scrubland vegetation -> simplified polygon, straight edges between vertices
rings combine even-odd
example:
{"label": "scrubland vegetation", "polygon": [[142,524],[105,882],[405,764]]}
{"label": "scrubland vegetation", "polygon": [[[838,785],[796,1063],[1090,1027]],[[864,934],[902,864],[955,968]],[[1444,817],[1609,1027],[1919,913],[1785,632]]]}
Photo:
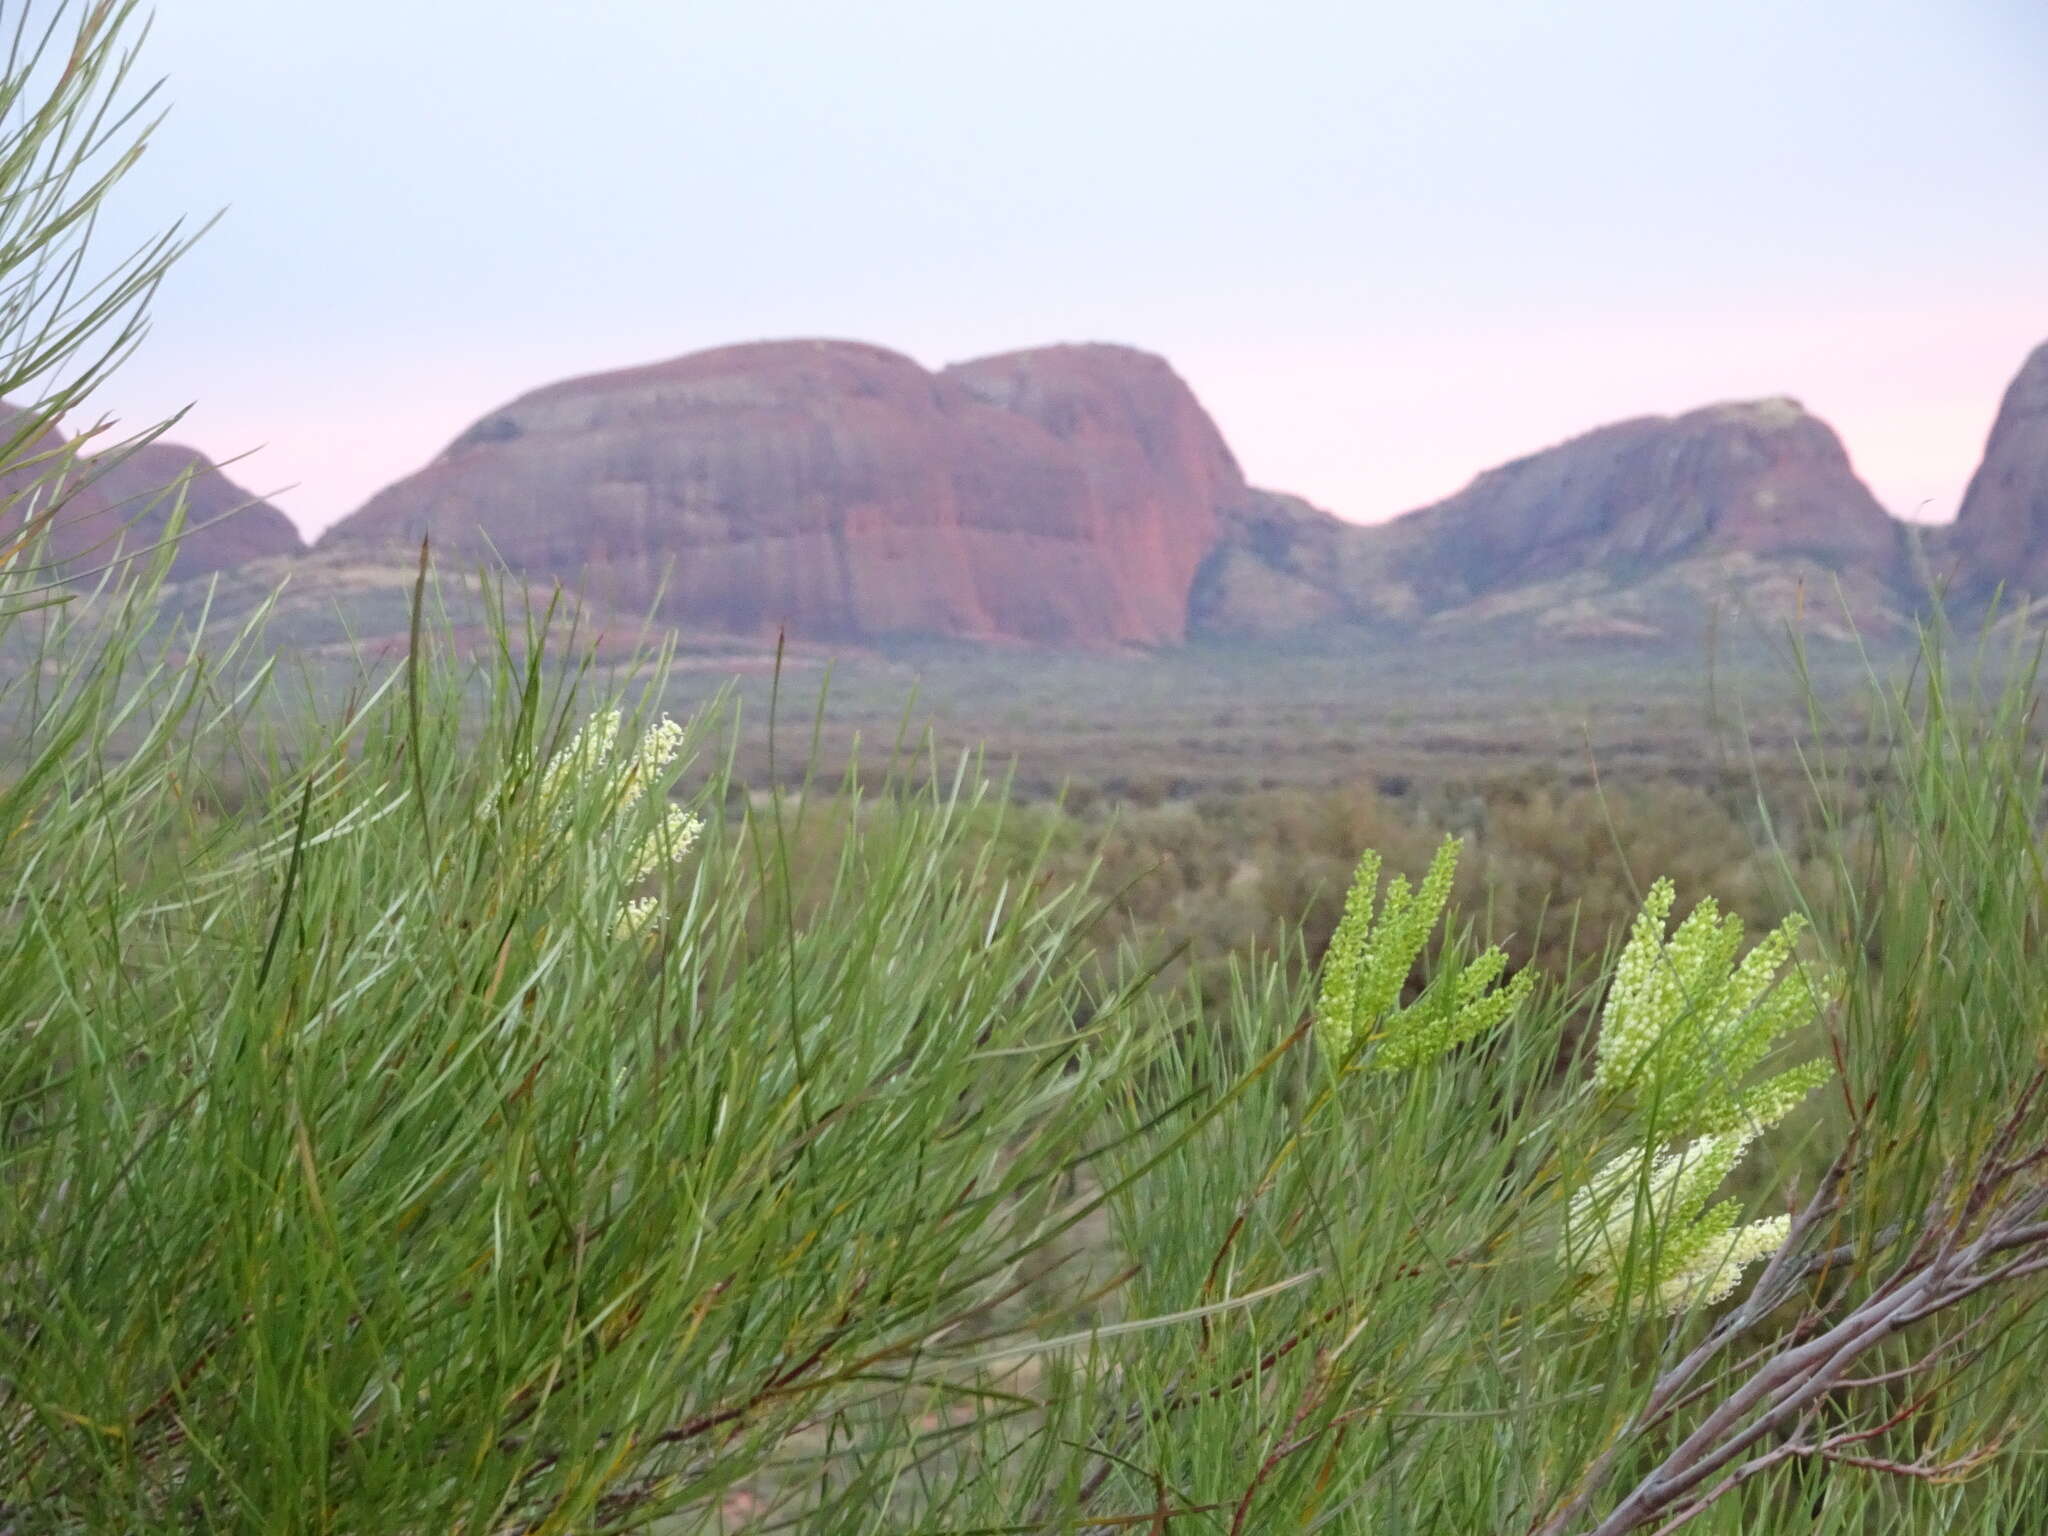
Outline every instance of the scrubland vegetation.
{"label": "scrubland vegetation", "polygon": [[[423,623],[415,653],[336,714],[258,707],[263,675],[163,640],[146,593],[24,615],[48,663],[9,679],[0,1234],[9,1302],[0,1344],[0,1504],[14,1530],[1526,1530],[2019,1529],[2037,1489],[2032,1317],[2048,1236],[2040,1050],[2040,768],[2030,676],[1975,698],[1940,655],[1879,714],[1893,737],[1880,772],[1815,760],[1807,809],[1749,822],[1697,790],[1527,797],[1450,828],[1369,795],[1287,793],[1117,816],[1011,804],[967,767],[951,780],[924,761],[839,792],[749,794],[730,780],[730,722],[710,713],[678,730],[555,665],[536,621],[509,614],[501,654],[464,662]],[[1675,886],[1669,948],[1643,901]],[[1717,891],[1749,939],[1697,908]]]}
{"label": "scrubland vegetation", "polygon": [[[1999,656],[1987,687],[1933,635],[1909,682],[1872,677],[1853,732],[1822,719],[1746,793],[1739,781],[1278,786],[1122,805],[1014,796],[972,760],[910,750],[837,780],[741,771],[743,735],[722,706],[669,722],[663,657],[615,674],[589,668],[552,618],[504,601],[479,644],[439,621],[424,561],[405,656],[333,690],[298,688],[256,614],[231,637],[157,610],[163,560],[85,598],[46,583],[38,523],[64,465],[16,481],[25,524],[0,563],[0,1501],[5,1532],[1528,1532],[2024,1532],[2045,1498],[2037,1315],[2048,1259],[2042,759],[2032,658]],[[8,70],[29,110],[0,176],[14,190],[0,395],[61,375],[16,450],[117,360],[170,246],[147,249],[80,310],[65,241],[83,234],[120,140],[70,134],[120,76],[121,5],[56,10],[55,51]]]}

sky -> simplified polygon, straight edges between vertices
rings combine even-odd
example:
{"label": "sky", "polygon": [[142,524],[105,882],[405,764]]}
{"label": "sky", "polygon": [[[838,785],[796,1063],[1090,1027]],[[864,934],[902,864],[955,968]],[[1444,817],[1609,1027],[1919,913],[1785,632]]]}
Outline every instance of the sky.
{"label": "sky", "polygon": [[426,461],[476,417],[543,383],[744,340],[818,335],[880,342],[931,366],[1050,341],[1116,341],[1165,355],[1215,417],[1253,482],[1369,522],[1451,495],[1479,471],[1613,419],[1788,394],[1835,426],[1877,497],[1900,516],[1952,517],[2007,381],[2048,327],[2048,4],[2040,0],[1310,0],[443,0],[164,0],[137,67],[163,83],[169,113],[101,233],[111,249],[177,218],[222,217],[167,279],[149,338],[101,402],[134,425],[190,407],[175,430],[314,533]]}

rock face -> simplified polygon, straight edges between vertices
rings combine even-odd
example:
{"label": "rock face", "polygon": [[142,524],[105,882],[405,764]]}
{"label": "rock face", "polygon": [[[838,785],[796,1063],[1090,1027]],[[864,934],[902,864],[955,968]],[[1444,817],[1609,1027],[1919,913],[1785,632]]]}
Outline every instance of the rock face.
{"label": "rock face", "polygon": [[528,575],[557,575],[617,608],[648,607],[684,627],[762,636],[785,624],[802,639],[865,639],[915,635],[1082,646],[1171,643],[1184,638],[1194,573],[1216,540],[1219,511],[1246,492],[1236,462],[1192,394],[1161,359],[1117,346],[1059,346],[988,358],[931,373],[906,357],[862,343],[805,341],[737,346],[556,384],[523,396],[471,426],[426,468],[388,488],[326,533],[321,549],[412,544],[429,534],[446,555],[502,559]]}
{"label": "rock face", "polygon": [[1425,611],[1454,606],[1509,587],[1537,584],[1591,571],[1622,581],[1707,554],[1809,559],[1831,570],[1897,572],[1903,557],[1900,529],[1856,476],[1834,431],[1788,399],[1709,406],[1674,418],[1642,418],[1611,425],[1484,473],[1457,495],[1388,524],[1398,572],[1414,589]]}
{"label": "rock face", "polygon": [[1373,603],[1374,576],[1385,540],[1378,529],[1351,524],[1296,497],[1254,490],[1224,509],[1217,542],[1197,573],[1189,604],[1189,626],[1192,634],[1221,639],[1256,639],[1389,618]]}
{"label": "rock face", "polygon": [[97,462],[94,484],[118,521],[135,520],[130,542],[145,533],[144,543],[161,536],[171,511],[170,493],[183,486],[186,528],[169,571],[174,580],[237,567],[250,561],[302,554],[305,545],[295,526],[283,512],[239,487],[201,452],[182,445],[157,441]]}
{"label": "rock face", "polygon": [[[180,489],[184,498],[186,528],[170,566],[169,579],[180,580],[236,567],[253,560],[299,554],[305,547],[294,525],[281,511],[241,490],[199,451],[160,440],[67,461],[62,433],[52,428],[0,455],[0,501],[10,502],[0,514],[8,527],[55,501],[52,485],[35,483],[61,462],[67,466],[61,482],[66,492],[50,521],[47,553],[63,573],[83,579],[123,551],[140,555],[163,538]],[[0,451],[12,441],[24,413],[0,402]]]}
{"label": "rock face", "polygon": [[1727,589],[1798,594],[1801,580],[1825,593],[1842,577],[1862,621],[1881,628],[1893,621],[1888,594],[1907,569],[1903,533],[1857,478],[1834,431],[1788,399],[1711,406],[1673,418],[1641,418],[1608,426],[1484,473],[1456,496],[1377,526],[1350,526],[1293,500],[1255,493],[1226,511],[1224,536],[1197,580],[1195,611],[1201,632],[1252,634],[1338,622],[1400,627],[1517,620],[1562,637],[1613,638],[1677,633]]}
{"label": "rock face", "polygon": [[[1880,633],[1913,607],[1916,575],[1906,535],[1858,479],[1835,432],[1787,398],[1738,403],[1612,424],[1482,474],[1457,495],[1381,525],[1350,525],[1296,498],[1249,488],[1213,423],[1162,359],[1100,344],[1033,349],[930,371],[895,352],[852,342],[797,341],[737,346],[546,386],[482,418],[423,469],[380,493],[321,540],[324,554],[378,561],[431,535],[444,557],[465,563],[504,561],[527,579],[561,579],[613,613],[653,614],[695,637],[857,642],[912,636],[1085,647],[1172,644],[1190,637],[1253,641],[1327,631],[1497,626],[1577,640],[1689,639],[1726,612]],[[2048,588],[2048,514],[2038,510],[2047,459],[2025,434],[2048,433],[2048,348],[2011,395],[1974,498],[1987,559],[2016,561],[2019,540]]]}
{"label": "rock face", "polygon": [[1967,489],[1956,520],[1942,544],[1939,564],[1954,569],[1957,595],[1967,599],[1984,599],[2002,585],[2015,596],[2048,597],[2048,342],[2034,349],[2006,392],[1989,437],[1985,454]]}

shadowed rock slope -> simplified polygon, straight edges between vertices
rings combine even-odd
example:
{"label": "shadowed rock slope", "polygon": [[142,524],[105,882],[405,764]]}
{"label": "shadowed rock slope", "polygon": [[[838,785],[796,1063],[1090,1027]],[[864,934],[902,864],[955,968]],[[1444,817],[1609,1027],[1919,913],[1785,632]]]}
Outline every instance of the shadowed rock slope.
{"label": "shadowed rock slope", "polygon": [[573,580],[591,597],[624,610],[656,604],[664,617],[691,628],[765,637],[786,624],[798,638],[864,640],[910,635],[1077,646],[1174,643],[1185,636],[1192,578],[1217,537],[1219,509],[1244,495],[1244,480],[1222,438],[1185,385],[1160,358],[1116,346],[1059,346],[987,358],[932,373],[902,355],[850,341],[796,341],[738,346],[559,383],[523,396],[471,426],[430,465],[382,492],[322,538],[321,550],[389,548],[431,536],[447,557],[502,558],[518,571]]}
{"label": "shadowed rock slope", "polygon": [[1809,605],[1878,629],[1894,624],[1909,564],[1903,531],[1857,478],[1834,431],[1788,399],[1716,405],[1672,418],[1648,417],[1610,425],[1486,472],[1453,497],[1378,526],[1348,526],[1293,499],[1252,494],[1228,510],[1225,537],[1199,574],[1194,601],[1199,629],[1218,634],[1268,633],[1292,613],[1304,624],[1446,625],[1515,620],[1564,638],[1638,638],[1689,633],[1723,596],[1736,597],[1769,619]]}
{"label": "shadowed rock slope", "polygon": [[58,574],[84,579],[122,554],[138,555],[160,542],[182,494],[185,530],[169,568],[172,581],[202,576],[257,560],[297,555],[305,548],[295,526],[281,511],[238,487],[198,450],[160,440],[115,448],[95,456],[76,455],[56,428],[22,439],[27,423],[20,408],[0,402],[0,517],[10,529],[50,508],[48,555]]}

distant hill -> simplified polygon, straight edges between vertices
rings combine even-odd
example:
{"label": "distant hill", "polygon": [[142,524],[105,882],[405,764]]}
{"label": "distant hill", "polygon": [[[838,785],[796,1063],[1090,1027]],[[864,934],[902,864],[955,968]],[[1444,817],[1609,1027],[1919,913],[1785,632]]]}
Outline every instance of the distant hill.
{"label": "distant hill", "polygon": [[1852,617],[1858,629],[1887,629],[1897,622],[1913,577],[1907,534],[1857,478],[1834,431],[1789,399],[1715,405],[1676,417],[1647,417],[1610,425],[1485,472],[1452,498],[1375,526],[1346,525],[1291,498],[1251,497],[1231,510],[1223,538],[1198,577],[1194,603],[1199,630],[1249,636],[1303,624],[1349,623],[1398,627],[1515,623],[1561,639],[1629,639],[1690,635],[1716,605],[1731,601],[1772,620],[1806,607],[1824,624]]}
{"label": "distant hill", "polygon": [[1122,347],[1065,345],[983,359],[932,373],[901,355],[855,342],[802,341],[739,346],[550,386],[521,397],[469,427],[429,466],[381,492],[322,537],[322,551],[392,549],[430,534],[446,554],[465,561],[495,552],[522,575],[560,575],[614,608],[654,608],[677,623],[766,638],[785,625],[802,638],[864,642],[908,635],[1085,647],[1179,642],[1194,572],[1215,541],[1219,507],[1245,491],[1235,459],[1189,390],[1161,359]]}
{"label": "distant hill", "polygon": [[[1119,346],[1050,346],[928,372],[907,358],[859,343],[814,341],[738,346],[544,387],[481,419],[426,468],[380,493],[322,539],[323,551],[392,551],[426,534],[464,560],[499,553],[524,577],[561,577],[616,611],[648,609],[692,630],[866,644],[915,637],[1082,647],[1280,640],[1355,628],[1390,637],[1422,628],[1489,628],[1566,641],[1690,640],[1718,615],[1745,612],[1770,624],[1796,617],[1816,634],[1891,631],[1920,604],[1923,568],[1911,532],[1876,503],[1829,426],[1787,398],[1732,403],[1612,424],[1483,473],[1459,494],[1381,525],[1351,525],[1296,498],[1248,486],[1213,421],[1163,360]],[[2048,563],[2048,511],[1980,515],[2038,529]],[[2020,432],[2013,460],[2048,464],[2048,449]]]}
{"label": "distant hill", "polygon": [[[305,547],[295,527],[282,512],[237,486],[198,450],[161,440],[120,447],[95,455],[70,455],[61,432],[47,429],[0,457],[0,521],[11,527],[51,506],[48,553],[61,574],[84,578],[123,553],[137,555],[160,542],[180,494],[183,498],[186,530],[171,564],[170,578],[180,580],[238,567],[251,561],[300,554]],[[27,425],[19,408],[0,401],[0,449]],[[62,467],[61,482],[38,484],[51,470]]]}
{"label": "distant hill", "polygon": [[[1121,346],[1051,345],[929,371],[903,355],[852,341],[788,341],[736,346],[542,387],[481,418],[436,458],[330,529],[313,557],[297,560],[286,610],[304,609],[308,634],[326,634],[337,614],[399,614],[420,537],[431,534],[446,570],[504,563],[537,590],[566,582],[620,635],[650,615],[700,656],[743,655],[783,630],[800,646],[861,648],[930,641],[1096,650],[1183,644],[1385,643],[1453,631],[1518,643],[1651,645],[1695,640],[1712,624],[1748,618],[1838,638],[1903,631],[1937,583],[1965,610],[1999,588],[2048,599],[2048,345],[2035,350],[2012,385],[1954,528],[1911,530],[1879,506],[1828,425],[1788,398],[1736,402],[1610,424],[1482,473],[1457,494],[1379,525],[1353,525],[1292,496],[1249,486],[1212,419],[1165,360]],[[79,503],[80,534],[189,467],[195,520],[243,496],[191,450],[152,447],[109,465]],[[280,575],[299,544],[281,514],[262,506],[187,543],[178,576],[250,565],[236,591]]]}

